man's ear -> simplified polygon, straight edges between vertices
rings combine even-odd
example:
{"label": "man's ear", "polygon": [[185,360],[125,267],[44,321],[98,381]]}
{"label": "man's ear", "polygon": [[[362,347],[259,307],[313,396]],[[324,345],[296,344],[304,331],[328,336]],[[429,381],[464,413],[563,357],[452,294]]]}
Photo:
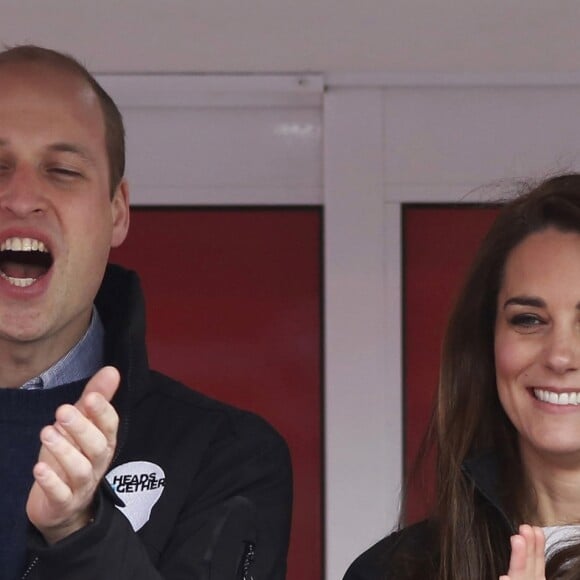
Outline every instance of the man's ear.
{"label": "man's ear", "polygon": [[111,241],[111,247],[115,248],[122,244],[127,235],[130,221],[129,196],[129,189],[127,181],[124,177],[117,187],[111,202],[111,206],[113,221],[113,227]]}

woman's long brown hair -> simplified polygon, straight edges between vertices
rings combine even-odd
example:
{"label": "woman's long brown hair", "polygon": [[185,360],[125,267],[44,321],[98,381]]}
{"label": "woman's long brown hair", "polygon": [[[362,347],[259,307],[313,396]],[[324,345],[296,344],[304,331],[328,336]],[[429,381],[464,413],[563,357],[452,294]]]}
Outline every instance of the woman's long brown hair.
{"label": "woman's long brown hair", "polygon": [[[510,252],[529,235],[550,227],[565,231],[580,232],[580,174],[569,174],[550,178],[504,204],[498,217],[480,247],[451,315],[443,344],[438,394],[425,446],[432,444],[436,450],[436,503],[432,517],[437,526],[439,546],[435,546],[438,564],[437,580],[490,580],[508,572],[510,551],[509,528],[487,502],[482,500],[462,471],[462,465],[468,457],[484,451],[494,451],[500,467],[502,495],[499,499],[514,530],[520,523],[533,521],[535,512],[534,494],[521,465],[516,432],[500,405],[496,388],[494,352],[494,332],[497,296],[502,282],[504,265]],[[550,560],[547,567],[547,579],[580,578],[580,544],[563,550]],[[420,578],[420,570],[409,577]]]}

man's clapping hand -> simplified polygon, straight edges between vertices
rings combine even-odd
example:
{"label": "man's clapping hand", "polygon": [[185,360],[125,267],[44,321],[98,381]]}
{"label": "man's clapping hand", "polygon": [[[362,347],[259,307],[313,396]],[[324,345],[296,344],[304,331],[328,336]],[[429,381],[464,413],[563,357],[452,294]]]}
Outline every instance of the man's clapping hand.
{"label": "man's clapping hand", "polygon": [[110,402],[119,385],[120,379],[118,371],[112,367],[104,367],[89,380],[80,398],[75,405],[62,405],[56,411],[54,424],[43,428],[40,435],[42,445],[38,460],[33,470],[35,480],[29,495],[26,508],[28,518],[50,544],[57,542],[88,524],[93,516],[92,510],[95,493],[114,455],[119,418]]}

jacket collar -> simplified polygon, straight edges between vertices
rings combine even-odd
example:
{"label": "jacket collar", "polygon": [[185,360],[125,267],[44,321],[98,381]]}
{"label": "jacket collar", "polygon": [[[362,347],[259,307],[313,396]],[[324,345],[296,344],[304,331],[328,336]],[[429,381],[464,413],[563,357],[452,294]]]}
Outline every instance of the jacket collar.
{"label": "jacket collar", "polygon": [[121,373],[121,385],[112,401],[120,417],[117,449],[121,450],[127,435],[131,409],[148,391],[150,382],[148,378],[149,370],[145,340],[145,307],[139,279],[136,273],[116,265],[109,264],[95,301],[105,329],[105,363],[115,366]]}
{"label": "jacket collar", "polygon": [[493,451],[487,451],[467,458],[462,465],[462,471],[467,478],[472,481],[477,491],[495,508],[512,531],[515,531],[514,524],[505,512],[501,504],[499,494],[499,487],[501,484],[501,477],[499,461],[497,454]]}
{"label": "jacket collar", "polygon": [[113,264],[109,264],[95,302],[102,319],[105,330],[105,337],[106,349],[105,356],[107,363],[117,366],[126,379],[131,383],[131,389],[138,387],[137,391],[133,394],[132,400],[139,399],[146,384],[143,380],[146,376],[148,369],[148,362],[145,341],[145,307],[139,279],[135,272]]}

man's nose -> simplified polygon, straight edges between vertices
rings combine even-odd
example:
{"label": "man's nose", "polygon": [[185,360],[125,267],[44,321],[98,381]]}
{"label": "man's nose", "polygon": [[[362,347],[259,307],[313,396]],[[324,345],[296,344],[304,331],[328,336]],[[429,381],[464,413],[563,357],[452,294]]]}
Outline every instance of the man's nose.
{"label": "man's nose", "polygon": [[24,218],[44,212],[46,208],[46,198],[40,181],[36,175],[34,168],[28,167],[17,167],[0,187],[0,210],[11,213],[18,218]]}

